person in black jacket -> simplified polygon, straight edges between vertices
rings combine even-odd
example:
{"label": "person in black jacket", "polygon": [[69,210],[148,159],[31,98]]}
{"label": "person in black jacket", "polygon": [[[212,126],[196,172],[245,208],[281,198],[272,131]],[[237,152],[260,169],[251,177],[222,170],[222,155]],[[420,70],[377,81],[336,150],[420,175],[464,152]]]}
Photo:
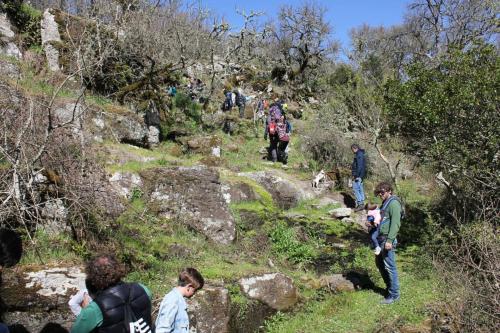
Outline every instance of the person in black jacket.
{"label": "person in black jacket", "polygon": [[122,264],[118,262],[114,256],[110,255],[100,255],[88,262],[86,266],[86,270],[87,278],[96,289],[96,294],[92,302],[82,305],[82,309],[71,330],[72,333],[87,333],[91,332],[108,333],[123,333],[130,332],[131,325],[137,328],[136,331],[152,333],[151,303],[151,293],[148,288],[138,283],[125,283],[121,281],[125,274],[125,270]]}
{"label": "person in black jacket", "polygon": [[351,168],[352,170],[353,188],[356,200],[356,206],[355,211],[360,211],[364,209],[365,193],[364,195],[363,180],[366,176],[366,172],[365,151],[357,144],[352,144],[351,149],[355,156]]}

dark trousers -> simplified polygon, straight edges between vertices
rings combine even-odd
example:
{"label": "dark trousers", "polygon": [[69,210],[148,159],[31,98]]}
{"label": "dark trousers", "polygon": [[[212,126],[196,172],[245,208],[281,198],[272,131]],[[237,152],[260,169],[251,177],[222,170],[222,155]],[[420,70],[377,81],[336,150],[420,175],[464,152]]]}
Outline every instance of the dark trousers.
{"label": "dark trousers", "polygon": [[279,139],[277,135],[273,135],[269,137],[270,143],[270,145],[268,149],[269,151],[269,160],[276,162],[278,158],[278,147]]}
{"label": "dark trousers", "polygon": [[288,144],[290,142],[286,141],[279,141],[278,146],[278,161],[282,162],[283,164],[287,164],[287,153],[285,152]]}

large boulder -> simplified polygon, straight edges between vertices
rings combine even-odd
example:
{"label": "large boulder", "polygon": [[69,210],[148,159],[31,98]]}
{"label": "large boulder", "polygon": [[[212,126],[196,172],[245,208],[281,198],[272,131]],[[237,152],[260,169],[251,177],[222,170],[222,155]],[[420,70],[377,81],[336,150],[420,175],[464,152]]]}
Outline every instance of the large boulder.
{"label": "large boulder", "polygon": [[242,182],[235,182],[228,184],[224,184],[222,187],[224,197],[227,203],[238,203],[248,201],[254,201],[259,199],[260,197],[249,184]]}
{"label": "large boulder", "polygon": [[244,176],[252,179],[256,181],[266,189],[271,195],[277,206],[284,209],[289,209],[297,206],[300,201],[314,198],[315,194],[310,189],[310,185],[308,182],[307,185],[288,179],[283,175],[276,172],[266,171],[261,171],[257,172],[248,172],[239,174],[240,176]]}
{"label": "large boulder", "polygon": [[57,23],[54,15],[52,14],[51,9],[46,9],[43,15],[41,23],[41,34],[42,46],[44,50],[46,57],[48,65],[49,70],[54,71],[60,71],[59,60],[59,51],[57,46],[61,43],[61,39]]}
{"label": "large boulder", "polygon": [[220,147],[222,141],[220,137],[215,135],[211,136],[207,136],[197,137],[185,138],[185,145],[188,151],[199,153],[208,154],[212,153],[212,148]]}
{"label": "large boulder", "polygon": [[14,57],[19,59],[23,56],[21,52],[15,43],[15,34],[13,30],[12,26],[6,14],[7,13],[0,13],[0,54]]}
{"label": "large boulder", "polygon": [[218,171],[214,169],[202,166],[193,167],[157,168],[144,171],[140,174],[145,184],[145,192],[156,206],[160,215],[169,218],[173,218],[196,230],[215,242],[226,245],[232,243],[235,237],[235,221],[229,210],[228,205],[224,197]]}
{"label": "large boulder", "polygon": [[79,267],[49,267],[42,269],[34,267],[24,267],[19,269],[5,271],[3,275],[3,282],[1,286],[0,293],[6,308],[6,312],[3,317],[5,322],[8,324],[20,323],[26,326],[29,331],[38,332],[46,323],[51,322],[59,323],[68,329],[76,317],[71,313],[67,304],[70,297],[80,289],[85,287],[85,274]]}
{"label": "large boulder", "polygon": [[280,273],[271,273],[262,275],[239,279],[239,284],[242,291],[248,298],[260,301],[272,308],[276,310],[285,310],[290,308],[298,302],[298,295],[297,290],[293,283],[292,279]]}
{"label": "large boulder", "polygon": [[190,333],[227,333],[231,330],[229,329],[230,315],[230,299],[228,290],[226,288],[206,286],[196,294],[193,298],[188,301],[188,311],[190,318]]}

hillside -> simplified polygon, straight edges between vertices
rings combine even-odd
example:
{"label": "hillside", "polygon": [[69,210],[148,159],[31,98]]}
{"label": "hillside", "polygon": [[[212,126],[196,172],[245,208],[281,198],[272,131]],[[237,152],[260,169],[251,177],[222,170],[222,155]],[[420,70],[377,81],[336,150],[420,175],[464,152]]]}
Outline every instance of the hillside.
{"label": "hillside", "polygon": [[[447,299],[462,288],[442,289],[446,269],[439,257],[454,243],[442,210],[464,202],[469,178],[449,184],[453,172],[433,176],[448,149],[433,146],[427,136],[415,143],[395,131],[427,130],[424,125],[410,122],[412,106],[427,111],[447,109],[446,105],[428,109],[420,99],[413,104],[408,87],[385,78],[385,99],[378,95],[380,91],[352,69],[325,63],[323,69],[336,68],[324,77],[313,65],[279,67],[236,52],[225,58],[214,45],[232,45],[223,25],[199,32],[209,39],[200,58],[184,49],[183,64],[166,61],[177,55],[173,49],[162,53],[126,27],[56,9],[38,10],[24,3],[18,7],[0,7],[0,107],[4,143],[0,147],[0,225],[21,233],[25,250],[19,264],[3,271],[1,291],[3,320],[6,324],[23,324],[30,332],[38,332],[47,322],[57,322],[69,330],[75,319],[66,302],[85,284],[84,262],[98,253],[113,253],[127,268],[126,281],[142,283],[153,292],[153,319],[163,297],[177,282],[178,273],[185,267],[196,267],[205,278],[206,286],[187,302],[192,332],[277,332],[459,332],[463,326]],[[363,183],[368,202],[380,203],[373,190],[380,181],[392,181],[407,210],[398,236],[397,265],[401,287],[401,300],[389,306],[381,304],[386,287],[377,267],[366,224],[366,210],[355,211],[355,198],[349,184],[352,142],[366,147],[369,174]],[[264,99],[287,102],[286,114],[292,125],[287,164],[268,161],[263,122],[254,117],[258,101]],[[496,228],[491,239],[486,236],[498,217],[498,201],[486,187],[483,201],[493,203],[485,211],[481,242],[474,243],[489,253],[498,248]],[[247,96],[242,118],[236,105],[229,111],[220,110],[227,92],[239,90]],[[492,128],[490,144],[498,143],[498,115],[489,121],[475,120]],[[436,123],[439,115],[428,116],[436,142],[447,135]],[[311,182],[321,169],[328,171],[326,180],[313,187]],[[499,175],[493,164],[485,161],[481,169]],[[493,283],[485,294],[494,306],[493,291],[499,288]],[[494,256],[487,256],[488,269],[498,264]],[[493,148],[475,162],[496,156]],[[392,121],[387,108],[401,111]],[[135,50],[127,38],[144,43]],[[487,111],[498,107],[498,103],[484,103]],[[242,37],[241,45],[252,48],[252,42]],[[459,126],[448,128],[461,139]],[[434,81],[421,79],[419,89]],[[493,318],[484,325],[496,325]],[[494,95],[484,93],[484,101]]]}

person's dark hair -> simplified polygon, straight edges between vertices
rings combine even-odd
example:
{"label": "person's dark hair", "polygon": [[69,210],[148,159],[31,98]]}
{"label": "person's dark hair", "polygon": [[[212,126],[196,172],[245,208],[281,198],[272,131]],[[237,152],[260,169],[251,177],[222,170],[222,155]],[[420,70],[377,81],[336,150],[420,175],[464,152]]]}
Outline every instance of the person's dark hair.
{"label": "person's dark hair", "polygon": [[99,255],[94,258],[87,263],[85,271],[90,284],[95,287],[95,291],[101,291],[106,289],[119,283],[126,273],[125,268],[113,255]]}
{"label": "person's dark hair", "polygon": [[352,144],[351,147],[351,149],[358,149],[359,151],[360,147],[358,144]]}
{"label": "person's dark hair", "polygon": [[8,326],[9,332],[10,333],[30,333],[29,330],[27,330],[25,326],[21,324],[13,324]]}
{"label": "person's dark hair", "polygon": [[367,203],[364,208],[366,209],[364,210],[373,210],[377,209],[378,205],[374,203]]}
{"label": "person's dark hair", "polygon": [[23,252],[22,243],[20,236],[13,230],[1,228],[0,231],[0,265],[6,267],[10,267],[16,265],[20,260]]}
{"label": "person's dark hair", "polygon": [[204,283],[204,279],[200,273],[194,268],[185,268],[180,272],[178,280],[178,285],[182,287],[186,286],[190,284],[197,290],[201,289],[203,287]]}
{"label": "person's dark hair", "polygon": [[48,323],[41,329],[40,333],[68,333],[68,330],[63,327],[59,324],[55,323]]}
{"label": "person's dark hair", "polygon": [[393,190],[392,185],[386,182],[382,182],[378,184],[375,189],[374,192],[375,195],[379,195],[381,193],[387,192],[391,192],[391,194]]}
{"label": "person's dark hair", "polygon": [[89,278],[85,279],[85,285],[89,295],[93,300],[97,295],[97,294],[99,291],[92,283],[90,280],[91,279],[87,279]]}

